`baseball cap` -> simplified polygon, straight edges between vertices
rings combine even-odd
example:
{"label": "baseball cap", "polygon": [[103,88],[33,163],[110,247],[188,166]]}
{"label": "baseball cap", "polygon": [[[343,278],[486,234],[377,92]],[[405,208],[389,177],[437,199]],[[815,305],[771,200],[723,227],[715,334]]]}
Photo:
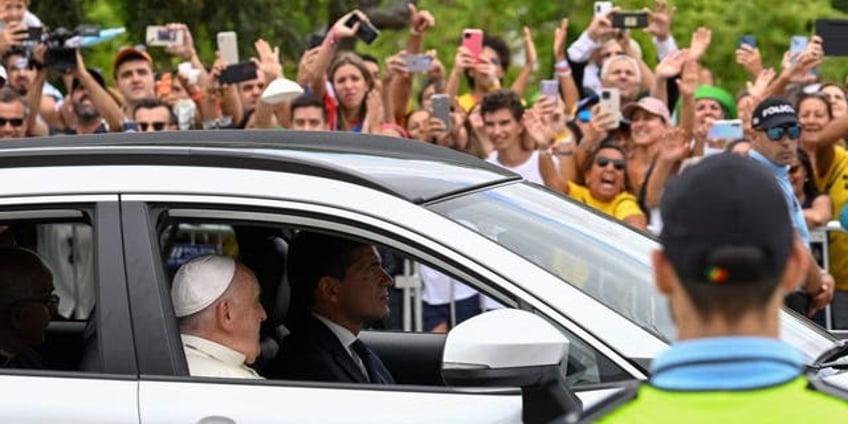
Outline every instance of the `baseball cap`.
{"label": "baseball cap", "polygon": [[774,97],[769,97],[760,103],[754,110],[752,117],[752,127],[755,129],[766,129],[789,124],[794,125],[798,124],[797,114],[793,106],[788,102],[782,99]]}
{"label": "baseball cap", "polygon": [[659,238],[665,254],[673,266],[679,278],[685,283],[739,284],[758,282],[764,279],[779,277],[792,250],[795,234],[784,195],[775,178],[764,166],[754,161],[731,154],[718,154],[706,158],[686,170],[668,183],[662,198],[660,208],[663,227]]}
{"label": "baseball cap", "polygon": [[174,278],[171,290],[171,296],[176,317],[182,317],[191,315],[204,309],[216,301],[224,293],[231,283],[235,274],[236,265],[234,260],[228,257],[215,255],[208,255],[195,258],[181,266]]}
{"label": "baseball cap", "polygon": [[118,67],[123,63],[130,60],[137,60],[139,59],[144,60],[152,64],[153,63],[153,59],[143,46],[137,46],[133,47],[125,46],[118,51],[113,63],[113,73],[117,72]]}
{"label": "baseball cap", "polygon": [[[101,87],[106,88],[105,80],[100,72],[92,68],[86,68],[87,70],[97,82]],[[81,87],[81,82],[76,78],[74,78],[72,84],[72,91],[74,91]]]}
{"label": "baseball cap", "polygon": [[637,102],[628,103],[622,110],[622,116],[629,121],[632,121],[632,117],[636,110],[640,109],[657,116],[661,117],[666,123],[670,123],[670,113],[665,103],[658,99],[651,97],[644,97]]}

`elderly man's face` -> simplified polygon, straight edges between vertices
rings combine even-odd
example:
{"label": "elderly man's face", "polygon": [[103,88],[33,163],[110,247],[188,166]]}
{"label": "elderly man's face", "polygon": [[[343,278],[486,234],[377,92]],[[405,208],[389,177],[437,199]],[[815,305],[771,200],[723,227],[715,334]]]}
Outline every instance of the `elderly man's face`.
{"label": "elderly man's face", "polygon": [[260,301],[260,287],[254,274],[242,266],[238,266],[234,278],[235,290],[231,300],[234,328],[232,329],[233,343],[230,347],[246,356],[245,362],[249,364],[253,363],[260,353],[260,325],[268,317]]}

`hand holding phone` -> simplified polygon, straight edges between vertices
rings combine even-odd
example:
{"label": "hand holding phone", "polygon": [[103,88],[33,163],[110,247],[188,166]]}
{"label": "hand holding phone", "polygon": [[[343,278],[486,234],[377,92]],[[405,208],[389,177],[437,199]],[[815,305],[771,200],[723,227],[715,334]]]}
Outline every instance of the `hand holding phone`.
{"label": "hand holding phone", "polygon": [[464,29],[462,36],[462,44],[478,62],[482,53],[483,47],[483,31],[479,29]]}
{"label": "hand holding phone", "polygon": [[559,96],[559,82],[556,80],[542,80],[540,83],[540,94],[547,97],[558,98]]}
{"label": "hand holding phone", "polygon": [[402,55],[405,66],[409,72],[428,72],[432,64],[432,57],[425,54],[417,54],[413,55],[407,54]]}
{"label": "hand holding phone", "polygon": [[757,46],[756,39],[754,35],[749,34],[745,34],[740,37],[740,47],[744,45],[751,46],[749,47],[756,48]]}
{"label": "hand holding phone", "polygon": [[452,122],[450,114],[450,99],[448,95],[444,94],[435,94],[431,96],[431,105],[433,112],[433,116],[444,122],[447,131],[452,131]]}
{"label": "hand holding phone", "polygon": [[148,26],[146,29],[146,44],[149,46],[171,46],[182,45],[184,36],[182,31],[172,30],[166,26]]}
{"label": "hand holding phone", "polygon": [[234,84],[252,80],[258,78],[258,69],[256,63],[252,61],[247,61],[227,66],[227,67],[222,71],[218,79],[221,84]]}
{"label": "hand holding phone", "polygon": [[368,21],[361,18],[358,12],[354,12],[345,22],[345,26],[352,29],[356,23],[360,23],[355,36],[367,44],[371,44],[379,35],[381,32]]}
{"label": "hand holding phone", "polygon": [[616,88],[602,88],[599,103],[601,112],[608,112],[616,117],[613,124],[606,129],[614,129],[618,128],[621,115],[620,98],[620,91]]}

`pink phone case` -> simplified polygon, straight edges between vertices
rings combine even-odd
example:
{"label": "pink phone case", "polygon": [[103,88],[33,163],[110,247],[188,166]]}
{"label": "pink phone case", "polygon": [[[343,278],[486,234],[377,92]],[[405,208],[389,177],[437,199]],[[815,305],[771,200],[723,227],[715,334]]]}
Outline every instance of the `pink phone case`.
{"label": "pink phone case", "polygon": [[465,29],[463,32],[462,41],[462,45],[467,48],[474,57],[479,59],[482,52],[483,46],[483,31],[478,29]]}

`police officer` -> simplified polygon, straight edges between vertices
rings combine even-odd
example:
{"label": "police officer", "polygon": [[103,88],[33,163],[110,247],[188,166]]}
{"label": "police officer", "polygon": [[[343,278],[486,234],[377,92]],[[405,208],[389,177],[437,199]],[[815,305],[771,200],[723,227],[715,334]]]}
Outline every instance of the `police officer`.
{"label": "police officer", "polygon": [[808,264],[804,245],[793,228],[782,192],[775,179],[761,164],[735,156],[722,154],[707,158],[669,183],[661,203],[663,227],[660,239],[662,250],[655,251],[652,257],[657,288],[668,297],[678,328],[678,341],[652,363],[650,384],[643,385],[632,399],[603,417],[602,421],[631,423],[694,422],[845,422],[848,417],[848,403],[838,398],[809,388],[809,381],[802,374],[803,362],[798,352],[779,340],[779,313],[785,294],[794,290],[802,280]]}

